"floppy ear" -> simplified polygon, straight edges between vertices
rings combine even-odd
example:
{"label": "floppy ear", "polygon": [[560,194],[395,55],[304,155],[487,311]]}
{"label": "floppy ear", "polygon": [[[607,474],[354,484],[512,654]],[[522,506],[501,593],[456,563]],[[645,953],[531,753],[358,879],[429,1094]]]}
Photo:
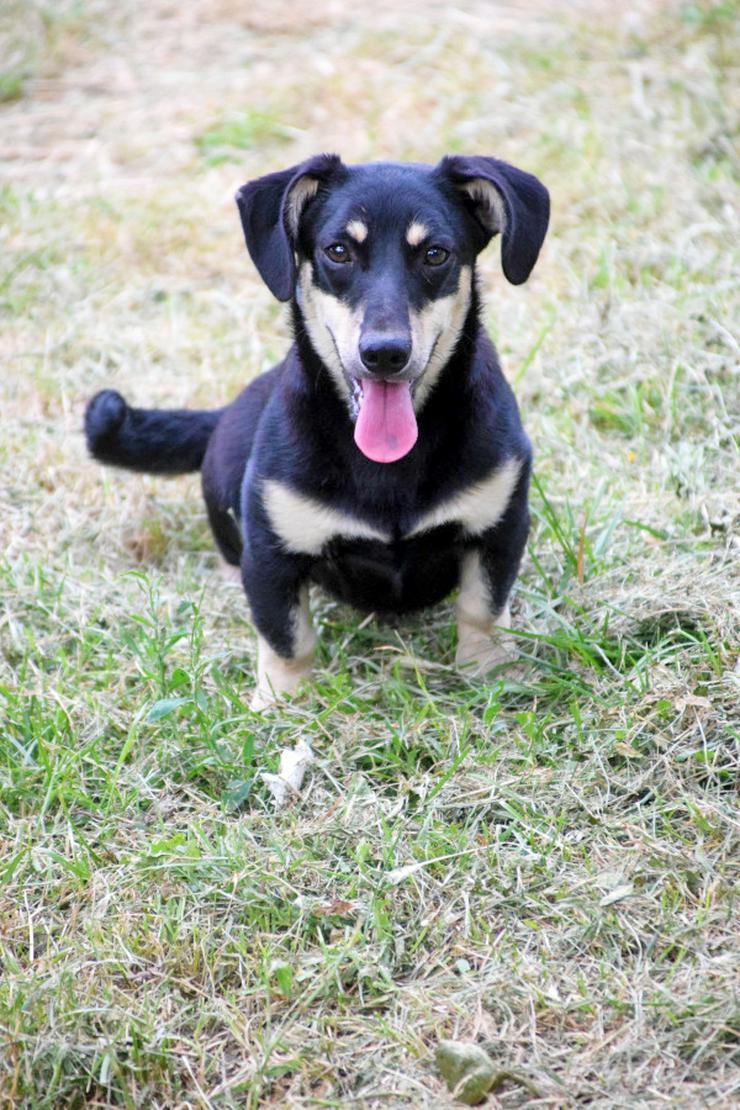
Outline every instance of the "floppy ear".
{"label": "floppy ear", "polygon": [[244,185],[237,192],[235,197],[242,223],[247,249],[261,276],[277,300],[286,301],[293,296],[296,272],[294,250],[301,215],[305,206],[318,190],[321,182],[342,166],[340,158],[333,154],[322,154],[284,171],[266,175]]}
{"label": "floppy ear", "polygon": [[505,276],[513,284],[520,284],[526,281],[535,264],[546,233],[549,219],[550,204],[548,191],[536,177],[504,162],[490,157],[447,156],[439,164],[438,171],[471,199],[473,214],[486,234],[486,242],[497,233],[502,232],[502,263]]}

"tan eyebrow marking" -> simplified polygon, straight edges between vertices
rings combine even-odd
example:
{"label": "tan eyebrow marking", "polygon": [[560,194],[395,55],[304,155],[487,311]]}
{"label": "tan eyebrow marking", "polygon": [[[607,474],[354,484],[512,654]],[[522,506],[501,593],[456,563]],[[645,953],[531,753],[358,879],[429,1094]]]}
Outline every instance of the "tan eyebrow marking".
{"label": "tan eyebrow marking", "polygon": [[428,236],[429,232],[428,228],[421,222],[413,220],[406,231],[406,239],[408,244],[413,247],[417,246]]}
{"label": "tan eyebrow marking", "polygon": [[363,243],[367,237],[368,233],[368,227],[364,222],[358,219],[353,219],[347,224],[346,229],[347,234],[359,243]]}

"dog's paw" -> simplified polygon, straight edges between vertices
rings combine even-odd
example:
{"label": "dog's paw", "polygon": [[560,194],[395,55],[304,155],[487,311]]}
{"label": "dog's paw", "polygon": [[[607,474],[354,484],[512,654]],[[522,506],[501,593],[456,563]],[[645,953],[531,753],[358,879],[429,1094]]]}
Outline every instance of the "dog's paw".
{"label": "dog's paw", "polygon": [[297,694],[304,678],[309,678],[311,671],[310,665],[305,672],[297,676],[291,674],[289,682],[283,682],[278,689],[278,675],[264,681],[260,678],[250,701],[250,709],[255,712],[260,712],[270,709],[291,698]]}
{"label": "dog's paw", "polygon": [[89,402],[85,411],[84,424],[87,443],[90,453],[95,455],[97,448],[118,431],[125,419],[128,408],[126,401],[116,390],[106,389],[96,394]]}
{"label": "dog's paw", "polygon": [[279,699],[270,688],[264,689],[257,686],[249,703],[250,710],[254,712],[260,712],[272,708],[277,704]]}
{"label": "dog's paw", "polygon": [[500,668],[506,667],[506,676],[513,677],[516,669],[513,665],[518,658],[513,638],[500,630],[496,629],[489,633],[468,625],[460,624],[458,628],[458,643],[455,661],[457,667],[472,677],[482,677]]}
{"label": "dog's paw", "polygon": [[250,703],[250,708],[254,711],[261,711],[271,707],[280,701],[297,693],[303,681],[312,675],[313,649],[297,659],[285,659],[272,650],[262,638],[258,637],[257,685]]}
{"label": "dog's paw", "polygon": [[242,577],[241,568],[237,565],[230,564],[221,558],[220,563],[221,574],[224,580],[229,583],[242,586]]}

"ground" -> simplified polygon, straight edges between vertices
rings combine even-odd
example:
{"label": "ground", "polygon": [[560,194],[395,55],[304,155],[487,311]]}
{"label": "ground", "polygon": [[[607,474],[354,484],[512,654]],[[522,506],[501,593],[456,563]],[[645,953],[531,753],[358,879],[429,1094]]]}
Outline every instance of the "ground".
{"label": "ground", "polygon": [[[736,149],[738,30],[733,2],[362,3],[213,0],[5,0],[0,15],[0,380],[2,412],[0,507],[0,1104],[4,1107],[444,1107],[452,1104],[433,1063],[439,1037],[476,1041],[509,1076],[488,1099],[491,1107],[728,1107],[740,1099],[739,947],[733,888],[738,879],[737,442],[738,195]],[[532,537],[513,608],[521,648],[530,659],[522,677],[483,682],[455,673],[452,606],[390,628],[316,597],[321,667],[314,693],[271,716],[250,713],[254,641],[239,588],[222,582],[194,477],[166,481],[106,471],[87,459],[79,429],[86,397],[107,385],[146,405],[219,405],[279,356],[288,341],[285,310],[272,301],[245,255],[232,194],[242,181],[327,148],[353,161],[385,157],[434,161],[447,151],[493,154],[540,175],[553,192],[552,232],[529,284],[508,288],[493,245],[480,268],[487,316],[536,450]],[[262,775],[300,738],[316,753],[299,801],[277,813]]]}

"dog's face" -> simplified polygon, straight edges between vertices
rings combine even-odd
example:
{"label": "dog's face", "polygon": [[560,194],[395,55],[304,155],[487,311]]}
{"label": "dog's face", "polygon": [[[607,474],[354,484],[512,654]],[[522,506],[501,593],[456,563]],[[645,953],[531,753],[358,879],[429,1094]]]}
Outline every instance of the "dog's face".
{"label": "dog's face", "polygon": [[547,226],[548,194],[536,179],[492,159],[445,159],[438,167],[383,163],[346,167],[334,156],[320,156],[297,168],[247,184],[237,195],[248,248],[271,290],[282,300],[295,296],[311,342],[346,402],[360,450],[377,462],[392,462],[408,453],[416,440],[416,415],[455,348],[471,306],[475,257],[495,233],[504,232],[504,270],[511,281],[524,281],[534,263]]}
{"label": "dog's face", "polygon": [[298,280],[297,295],[311,340],[342,391],[355,418],[360,411],[363,392],[377,380],[404,384],[417,410],[455,346],[470,306],[473,264],[481,238],[460,205],[447,198],[428,172],[409,166],[362,166],[350,169],[337,186],[319,192],[312,204],[306,206],[297,230]]}

